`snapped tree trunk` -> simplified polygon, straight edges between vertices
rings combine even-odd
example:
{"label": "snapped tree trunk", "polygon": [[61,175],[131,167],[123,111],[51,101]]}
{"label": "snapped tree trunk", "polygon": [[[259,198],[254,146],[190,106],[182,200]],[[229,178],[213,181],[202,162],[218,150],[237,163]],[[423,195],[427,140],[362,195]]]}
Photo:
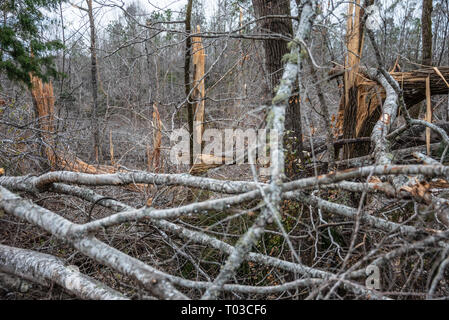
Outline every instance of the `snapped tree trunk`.
{"label": "snapped tree trunk", "polygon": [[[205,51],[203,46],[201,37],[192,37],[193,61],[194,68],[193,77],[193,90],[192,97],[194,101],[194,106],[193,111],[194,115],[193,120],[193,132],[194,148],[193,146],[194,154],[194,164],[201,163],[202,145],[202,138],[204,127],[205,105],[205,63]],[[199,24],[197,27],[197,33],[201,32]]]}
{"label": "snapped tree trunk", "polygon": [[[379,104],[376,99],[376,92],[369,96],[363,96],[360,87],[364,80],[359,74],[360,63],[363,51],[364,41],[364,25],[363,23],[364,9],[361,4],[361,0],[357,0],[348,4],[346,33],[346,41],[347,51],[345,59],[344,88],[343,96],[340,102],[337,124],[337,135],[343,139],[349,139],[368,136],[377,120],[378,115],[371,112]],[[347,145],[343,146],[343,158],[351,158],[368,153],[370,144],[368,143],[361,146]],[[365,118],[368,113],[374,117],[369,121],[370,127],[362,126],[358,119]],[[370,0],[364,3],[365,7],[371,5],[374,1]]]}

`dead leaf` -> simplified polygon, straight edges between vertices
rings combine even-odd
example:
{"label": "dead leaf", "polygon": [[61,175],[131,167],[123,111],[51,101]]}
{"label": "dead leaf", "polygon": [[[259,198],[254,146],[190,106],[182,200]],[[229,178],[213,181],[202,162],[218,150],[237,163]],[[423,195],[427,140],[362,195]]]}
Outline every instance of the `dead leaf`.
{"label": "dead leaf", "polygon": [[375,176],[373,176],[369,179],[368,183],[382,183],[382,182],[379,177]]}
{"label": "dead leaf", "polygon": [[400,191],[404,191],[410,193],[410,195],[414,198],[416,198],[422,200],[428,204],[431,200],[431,196],[429,191],[431,186],[428,182],[424,181],[425,182],[418,182],[417,184],[410,186],[405,186],[400,189]]}

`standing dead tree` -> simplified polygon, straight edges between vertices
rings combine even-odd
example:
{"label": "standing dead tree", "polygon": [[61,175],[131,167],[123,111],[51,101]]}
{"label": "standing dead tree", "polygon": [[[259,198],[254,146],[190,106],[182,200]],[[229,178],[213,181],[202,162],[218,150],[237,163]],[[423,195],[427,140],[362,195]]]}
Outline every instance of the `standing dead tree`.
{"label": "standing dead tree", "polygon": [[149,171],[159,172],[161,168],[161,156],[162,134],[162,122],[160,118],[160,114],[156,104],[153,104],[153,127],[154,125],[153,132],[153,151],[151,154],[147,146],[148,168]]}
{"label": "standing dead tree", "polygon": [[[201,155],[201,150],[204,127],[205,111],[205,71],[206,63],[205,65],[206,58],[205,51],[203,46],[201,37],[192,37],[193,63],[194,68],[193,77],[193,91],[192,98],[194,102],[193,113],[194,111],[193,123],[194,149],[193,149],[195,160],[194,158],[194,163],[200,163],[202,159],[198,159],[198,156]],[[197,33],[201,33],[200,26],[197,26]]]}
{"label": "standing dead tree", "polygon": [[[53,92],[53,87],[52,83],[44,83],[37,77],[31,75],[31,80],[32,84],[31,93],[35,110],[38,117],[39,128],[43,133],[41,138],[43,143],[46,157],[50,165],[51,170],[69,170],[73,172],[78,172],[94,174],[103,174],[119,172],[122,170],[115,166],[103,165],[92,165],[71,154],[56,144],[54,137],[55,131],[55,110],[54,106],[55,100]],[[155,105],[154,116],[155,128],[153,128],[154,132],[154,150],[151,156],[151,170],[159,171],[161,166],[160,159],[160,153],[162,137],[161,136],[162,125],[157,107]],[[137,191],[143,190],[143,186],[131,183],[128,188]],[[112,139],[111,141],[111,155],[113,155]]]}
{"label": "standing dead tree", "polygon": [[50,166],[54,171],[56,168],[70,170],[77,172],[96,173],[110,173],[115,171],[113,167],[105,166],[94,166],[87,163],[76,157],[72,157],[64,152],[64,150],[59,150],[54,139],[55,129],[55,110],[54,106],[55,100],[52,83],[43,83],[41,79],[32,75],[30,75],[32,84],[31,93],[35,110],[38,117],[40,130],[43,132],[42,138],[45,150],[45,154],[50,164]]}
{"label": "standing dead tree", "polygon": [[93,142],[94,158],[97,164],[99,164],[101,156],[99,146],[100,141],[98,117],[99,102],[98,101],[98,74],[96,46],[96,32],[94,16],[93,9],[92,0],[86,0],[88,6],[87,11],[89,17],[90,31],[90,41],[91,63],[91,81],[92,89],[93,105],[91,109],[91,123],[93,134]]}

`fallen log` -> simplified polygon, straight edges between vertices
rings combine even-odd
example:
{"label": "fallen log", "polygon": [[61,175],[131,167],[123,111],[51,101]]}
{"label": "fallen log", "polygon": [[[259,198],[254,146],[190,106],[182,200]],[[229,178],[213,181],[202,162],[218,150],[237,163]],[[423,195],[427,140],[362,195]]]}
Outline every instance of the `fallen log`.
{"label": "fallen log", "polygon": [[410,107],[426,99],[426,79],[430,76],[430,89],[431,95],[438,95],[449,94],[449,66],[445,66],[443,67],[430,67],[408,72],[392,72],[391,74],[393,77],[399,84],[403,90],[404,96],[404,100],[407,106]]}

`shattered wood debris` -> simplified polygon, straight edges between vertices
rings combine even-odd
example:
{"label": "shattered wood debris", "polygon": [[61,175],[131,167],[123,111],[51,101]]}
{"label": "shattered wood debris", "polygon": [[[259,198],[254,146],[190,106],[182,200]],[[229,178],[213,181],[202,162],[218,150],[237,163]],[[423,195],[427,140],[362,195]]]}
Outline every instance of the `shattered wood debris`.
{"label": "shattered wood debris", "polygon": [[[103,174],[119,172],[126,172],[121,170],[115,167],[117,166],[99,165],[95,166],[87,163],[80,159],[75,155],[71,155],[56,148],[53,136],[55,130],[54,105],[54,101],[53,86],[51,82],[45,83],[38,77],[31,75],[32,88],[31,92],[35,108],[38,116],[40,129],[44,132],[42,138],[45,143],[45,154],[50,164],[51,170],[70,170],[68,171],[96,174]],[[138,185],[134,184],[129,186],[130,189],[137,191],[142,191],[146,187],[143,185]],[[111,140],[111,147],[112,149],[112,138]],[[113,154],[113,148],[110,153]]]}

